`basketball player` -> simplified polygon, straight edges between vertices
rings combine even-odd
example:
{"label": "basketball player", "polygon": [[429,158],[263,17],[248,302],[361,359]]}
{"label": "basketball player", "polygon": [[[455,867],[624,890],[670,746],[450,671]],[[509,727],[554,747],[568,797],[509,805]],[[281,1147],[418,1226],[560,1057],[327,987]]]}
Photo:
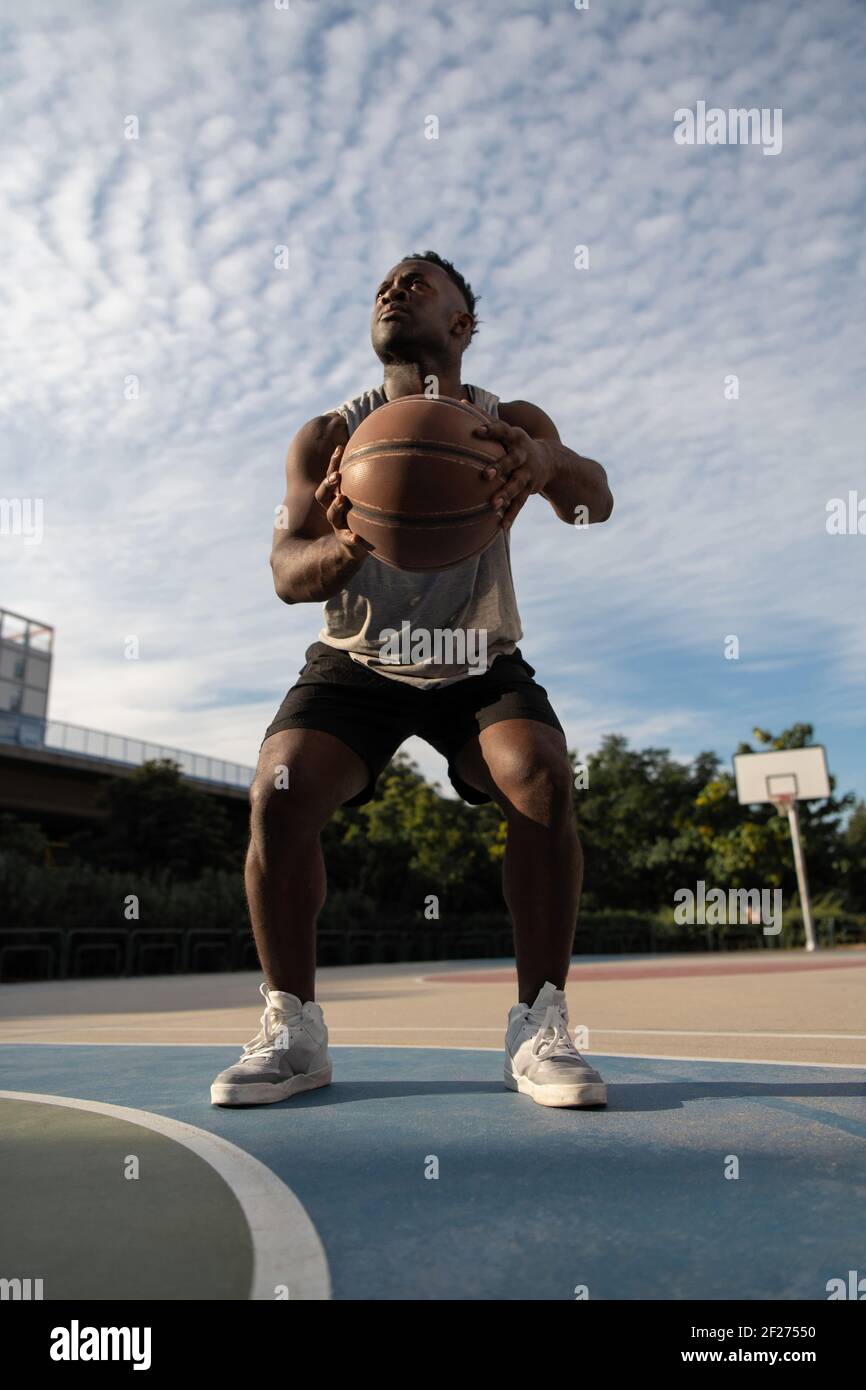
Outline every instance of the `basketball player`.
{"label": "basketball player", "polygon": [[[546,1106],[606,1104],[606,1084],[576,1049],[569,1035],[564,989],[572,948],[582,876],[582,855],[574,822],[572,776],[562,727],[517,644],[522,634],[510,567],[509,530],[530,495],[542,494],[562,522],[602,522],[611,515],[612,501],[604,468],[564,446],[550,417],[528,401],[500,402],[494,393],[462,383],[461,360],[476,330],[476,297],[456,268],[431,251],[405,258],[386,274],[376,293],[371,326],[373,347],[384,368],[384,383],[303,425],[288,448],[284,513],[290,526],[275,529],[271,562],[277,596],[286,603],[324,603],[324,629],[264,737],[252,791],[251,838],[246,867],[246,886],[255,938],[266,982],[260,1033],[212,1086],[212,1103],[232,1106],[276,1102],[331,1081],[328,1035],[314,992],[315,925],[327,888],[319,834],[338,807],[362,805],[372,798],[378,777],[404,739],[417,734],[446,756],[451,783],[471,805],[494,801],[508,824],[502,888],[514,927],[519,996],[506,1021],[505,1083]],[[504,479],[493,499],[502,524],[494,542],[483,552],[445,571],[406,572],[381,564],[347,526],[348,501],[340,491],[340,457],[354,428],[383,402],[425,391],[432,377],[439,395],[470,401],[490,417],[485,432],[507,450],[497,466]],[[382,660],[382,632],[401,631],[406,618],[413,628],[487,631],[487,669]]]}

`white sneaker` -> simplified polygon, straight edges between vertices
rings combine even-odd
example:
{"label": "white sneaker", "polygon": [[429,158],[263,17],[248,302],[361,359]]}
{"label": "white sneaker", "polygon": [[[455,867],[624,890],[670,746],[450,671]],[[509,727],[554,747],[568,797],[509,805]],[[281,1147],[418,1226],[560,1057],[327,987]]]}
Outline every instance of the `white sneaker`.
{"label": "white sneaker", "polygon": [[259,1033],[244,1048],[239,1061],[216,1077],[211,1088],[211,1104],[241,1106],[273,1103],[328,1084],[332,1078],[332,1068],[328,1053],[328,1033],[320,1006],[311,1001],[304,1004],[294,995],[278,991],[269,992],[264,982],[259,989],[266,1002]]}
{"label": "white sneaker", "polygon": [[508,1088],[530,1096],[539,1104],[555,1107],[572,1107],[607,1105],[607,1087],[601,1077],[579,1053],[568,1032],[568,1013],[564,992],[548,982],[543,986],[531,1008],[520,1002],[509,1011],[505,1043],[506,1053],[504,1079]]}

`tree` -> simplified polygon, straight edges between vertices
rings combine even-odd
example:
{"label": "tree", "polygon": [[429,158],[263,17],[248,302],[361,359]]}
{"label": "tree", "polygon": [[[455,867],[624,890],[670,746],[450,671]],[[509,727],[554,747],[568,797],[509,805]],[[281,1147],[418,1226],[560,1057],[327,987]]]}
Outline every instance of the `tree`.
{"label": "tree", "polygon": [[41,827],[31,821],[21,820],[11,813],[0,813],[0,854],[10,853],[29,863],[44,865],[47,861],[49,850],[49,842]]}
{"label": "tree", "polygon": [[843,905],[851,911],[861,913],[866,912],[866,804],[861,800],[856,802],[843,836],[840,869],[840,878],[843,888]]}
{"label": "tree", "polygon": [[622,735],[607,735],[598,751],[587,758],[588,787],[575,792],[575,808],[586,860],[584,906],[652,909],[672,901],[676,889],[702,876],[708,850],[696,813],[696,800],[702,788],[718,771],[719,761],[713,753],[699,754],[690,765],[672,759],[667,749],[631,750]]}
{"label": "tree", "polygon": [[75,838],[75,849],[86,858],[109,868],[185,880],[196,878],[207,868],[231,868],[235,860],[239,873],[242,861],[225,810],[215,798],[183,778],[179,766],[169,759],[148,761],[129,776],[109,779],[102,790],[102,802],[108,817],[98,828]]}
{"label": "tree", "polygon": [[406,753],[398,753],[380,777],[374,798],[362,807],[341,809],[322,835],[330,884],[343,890],[359,890],[383,913],[421,912],[426,896],[436,894],[444,913],[483,910],[502,906],[499,891],[499,855],[496,851],[496,834],[501,817],[497,808],[475,808],[441,795],[437,787],[426,782]]}
{"label": "tree", "polygon": [[[574,807],[586,858],[584,907],[653,911],[673,905],[675,891],[699,881],[723,888],[781,888],[789,900],[797,890],[787,823],[771,806],[749,808],[738,805],[733,775],[714,752],[701,752],[687,763],[658,748],[632,749],[623,736],[609,735],[587,760],[588,788],[574,790]],[[383,772],[372,800],[364,806],[340,809],[323,832],[323,847],[336,918],[344,913],[372,924],[392,916],[421,915],[429,895],[439,897],[442,915],[504,911],[500,877],[507,831],[497,805],[467,806],[424,780],[415,764],[401,751]],[[235,829],[219,801],[183,778],[174,762],[153,762],[105,785],[105,824],[76,838],[74,851],[97,866],[173,881],[194,880],[211,867],[240,875],[247,832]],[[851,910],[866,910],[866,805],[836,794],[833,779],[830,799],[800,805],[801,827],[814,897],[832,893]],[[0,851],[10,848],[39,862],[45,846],[37,829],[0,820]],[[797,748],[811,745],[812,725],[796,724],[776,735],[758,728],[751,737],[758,747]],[[754,752],[753,745],[743,742],[737,751]]]}
{"label": "tree", "polygon": [[[610,734],[587,762],[589,787],[575,792],[576,812],[586,858],[585,906],[652,909],[671,904],[677,888],[692,886],[699,880],[724,888],[781,888],[788,898],[797,891],[788,824],[771,805],[752,809],[738,804],[734,777],[712,752],[699,753],[689,765],[672,760],[667,749],[631,750],[622,736]],[[855,798],[850,794],[800,805],[801,830],[814,895],[837,891],[845,870],[841,821]],[[813,736],[812,726],[801,722],[776,736],[757,728],[752,737],[763,747],[778,749],[809,747]],[[852,834],[852,865],[859,864],[859,820]],[[738,754],[758,751],[744,741],[737,750]]]}

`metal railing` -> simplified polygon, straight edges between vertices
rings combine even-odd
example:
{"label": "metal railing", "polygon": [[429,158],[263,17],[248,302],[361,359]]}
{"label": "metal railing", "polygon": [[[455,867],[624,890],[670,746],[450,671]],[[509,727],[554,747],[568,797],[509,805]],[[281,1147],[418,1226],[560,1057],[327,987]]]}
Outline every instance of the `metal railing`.
{"label": "metal railing", "polygon": [[[176,928],[70,927],[0,928],[0,983],[53,979],[69,979],[258,970],[256,948],[249,926]],[[395,962],[496,959],[505,962],[512,958],[513,938],[510,925],[447,928],[401,918],[382,928],[321,929],[317,931],[317,961],[324,966]],[[647,933],[595,932],[579,934],[577,943],[582,955],[614,956],[652,953]],[[850,920],[847,924],[818,923],[821,946],[856,944],[864,940],[863,925]],[[659,953],[705,950],[702,932],[688,936],[659,937],[655,945]],[[748,949],[755,939],[752,930],[748,940],[717,942],[713,949]],[[802,928],[787,945],[801,950],[804,943]],[[766,938],[768,949],[782,950],[775,938]]]}
{"label": "metal railing", "polygon": [[182,772],[189,777],[235,787],[249,787],[254,773],[253,768],[200,754],[55,720],[22,715],[16,712],[2,711],[0,715],[0,743],[14,744],[20,747],[62,752],[76,756],[94,758],[127,766],[141,766],[144,762],[157,759],[170,759],[178,764]]}
{"label": "metal railing", "polygon": [[[35,980],[133,977],[152,974],[205,973],[259,969],[256,947],[249,926],[237,928],[136,928],[129,932],[121,927],[0,929],[0,984]],[[317,950],[319,964],[336,965],[434,960],[507,958],[512,948],[511,927],[495,932],[427,929],[415,922],[411,927],[374,930],[318,931]]]}

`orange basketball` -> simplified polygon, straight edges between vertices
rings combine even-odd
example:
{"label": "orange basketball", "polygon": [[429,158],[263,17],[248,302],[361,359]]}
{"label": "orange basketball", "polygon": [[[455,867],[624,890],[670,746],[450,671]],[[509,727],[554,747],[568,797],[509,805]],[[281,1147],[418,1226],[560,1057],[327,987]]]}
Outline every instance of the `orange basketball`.
{"label": "orange basketball", "polygon": [[371,544],[376,559],[403,570],[435,570],[451,567],[484,550],[495,538],[500,526],[498,514],[489,501],[502,482],[501,475],[486,479],[483,470],[505,453],[499,442],[474,436],[471,431],[490,417],[468,402],[413,394],[390,401],[375,409],[351,435],[340,463],[341,491],[352,503],[347,515],[349,528]]}

